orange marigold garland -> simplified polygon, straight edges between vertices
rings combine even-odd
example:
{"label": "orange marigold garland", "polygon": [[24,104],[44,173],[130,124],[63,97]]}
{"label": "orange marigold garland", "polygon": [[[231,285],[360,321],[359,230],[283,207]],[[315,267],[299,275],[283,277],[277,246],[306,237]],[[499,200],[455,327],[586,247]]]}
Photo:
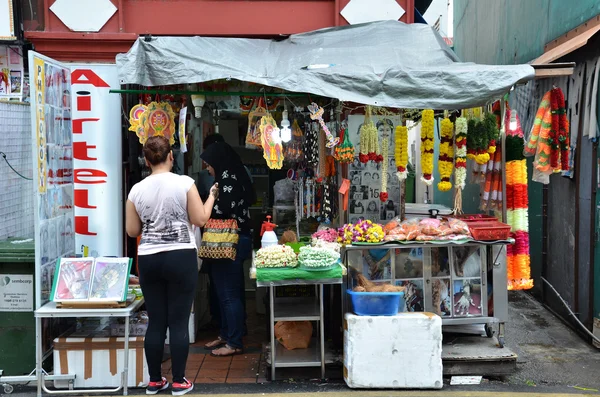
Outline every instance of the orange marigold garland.
{"label": "orange marigold garland", "polygon": [[441,134],[438,163],[438,169],[441,181],[438,184],[438,189],[443,192],[448,191],[452,188],[452,184],[450,180],[453,170],[454,153],[453,140],[453,133],[454,125],[449,118],[444,118],[441,123]]}
{"label": "orange marigold garland", "polygon": [[531,279],[528,224],[528,194],[527,187],[528,181],[526,160],[524,156],[524,142],[523,133],[518,116],[515,111],[507,110],[505,125],[509,125],[512,117],[516,122],[516,129],[507,128],[506,141],[506,181],[507,223],[511,225],[511,237],[515,240],[515,244],[507,246],[507,264],[508,290],[524,290],[533,288],[533,280]]}
{"label": "orange marigold garland", "polygon": [[421,170],[422,172],[421,181],[430,186],[434,182],[433,173],[434,136],[434,112],[430,108],[422,111],[421,132]]}
{"label": "orange marigold garland", "polygon": [[407,179],[408,173],[407,167],[408,163],[408,128],[405,126],[397,126],[395,130],[395,159],[397,167],[397,171],[396,175],[401,182]]}

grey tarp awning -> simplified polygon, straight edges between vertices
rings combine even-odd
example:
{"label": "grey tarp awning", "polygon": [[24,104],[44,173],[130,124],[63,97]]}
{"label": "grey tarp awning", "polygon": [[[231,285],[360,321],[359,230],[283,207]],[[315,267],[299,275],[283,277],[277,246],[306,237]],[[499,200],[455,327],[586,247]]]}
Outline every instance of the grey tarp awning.
{"label": "grey tarp awning", "polygon": [[[432,28],[422,24],[408,24],[392,21],[383,21],[365,24],[325,29],[291,36],[283,41],[257,39],[197,37],[153,37],[151,42],[139,37],[127,54],[118,54],[116,60],[122,84],[136,84],[151,86],[196,83],[228,78],[261,84],[293,92],[305,92],[359,103],[400,108],[421,108],[450,109],[480,106],[500,97],[516,83],[534,78],[534,69],[528,65],[482,65],[461,62]],[[333,64],[328,68],[306,69],[308,65]]]}

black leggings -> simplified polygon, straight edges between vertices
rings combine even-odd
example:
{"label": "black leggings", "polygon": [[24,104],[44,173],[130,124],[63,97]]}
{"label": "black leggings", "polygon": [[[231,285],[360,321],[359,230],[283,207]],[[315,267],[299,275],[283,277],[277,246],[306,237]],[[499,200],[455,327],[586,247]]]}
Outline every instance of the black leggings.
{"label": "black leggings", "polygon": [[140,283],[144,297],[149,318],[149,323],[145,338],[145,352],[151,382],[162,380],[161,368],[167,329],[169,329],[173,382],[183,382],[189,349],[189,339],[188,326],[190,314],[196,291],[198,275],[197,258],[196,250],[192,249],[168,251],[150,255],[143,255],[138,257]]}

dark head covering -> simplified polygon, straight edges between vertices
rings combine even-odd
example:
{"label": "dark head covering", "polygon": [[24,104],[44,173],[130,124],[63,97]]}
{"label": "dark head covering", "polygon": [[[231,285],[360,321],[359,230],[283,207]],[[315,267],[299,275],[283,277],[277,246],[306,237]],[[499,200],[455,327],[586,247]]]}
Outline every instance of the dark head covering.
{"label": "dark head covering", "polygon": [[223,172],[227,171],[231,174],[235,174],[240,185],[243,189],[246,203],[253,204],[256,200],[254,189],[249,176],[239,156],[230,145],[224,142],[215,142],[206,148],[206,150],[200,155],[201,159],[212,167],[215,173],[215,182],[219,183],[219,189],[224,185],[221,183]]}

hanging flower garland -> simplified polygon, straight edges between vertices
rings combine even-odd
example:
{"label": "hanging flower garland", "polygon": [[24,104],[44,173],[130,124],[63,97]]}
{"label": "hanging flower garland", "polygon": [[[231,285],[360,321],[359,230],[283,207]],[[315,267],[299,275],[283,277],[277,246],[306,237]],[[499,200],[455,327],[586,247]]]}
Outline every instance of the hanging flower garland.
{"label": "hanging flower garland", "polygon": [[[514,245],[507,245],[507,266],[508,290],[519,290],[530,289],[534,286],[531,278],[529,246],[528,219],[528,196],[527,187],[528,181],[526,160],[524,156],[524,144],[523,133],[518,116],[515,111],[514,117],[517,125],[516,129],[507,129],[506,138],[506,183],[507,223],[511,225],[511,236],[515,241]],[[507,111],[505,125],[509,123],[512,111]]]}
{"label": "hanging flower garland", "polygon": [[467,135],[468,131],[467,126],[467,120],[463,117],[458,117],[455,122],[456,133],[455,138],[456,153],[455,154],[455,187],[461,190],[463,190],[466,184],[466,177],[467,171],[466,167],[467,153]]}
{"label": "hanging flower garland", "polygon": [[443,192],[448,191],[452,188],[452,184],[450,181],[453,169],[454,152],[453,139],[453,133],[454,125],[449,118],[444,118],[441,123],[441,134],[438,163],[438,169],[441,181],[438,184],[438,189]]}
{"label": "hanging flower garland", "polygon": [[408,128],[405,126],[397,126],[395,130],[395,158],[397,167],[397,171],[396,175],[401,182],[407,179],[408,173],[407,167],[408,163]]}
{"label": "hanging flower garland", "polygon": [[421,142],[421,170],[422,172],[421,181],[430,186],[434,182],[433,173],[434,136],[434,112],[430,108],[422,111]]}
{"label": "hanging flower garland", "polygon": [[[551,99],[551,91],[548,91],[543,97],[537,112],[528,142],[524,148],[523,152],[525,156],[535,156],[533,164],[535,171],[533,176],[535,180],[548,182],[547,177],[554,171],[550,164],[550,159],[552,155],[552,141],[551,136],[552,122]],[[541,175],[547,176],[546,178],[539,177]]]}
{"label": "hanging flower garland", "polygon": [[551,153],[550,164],[553,170],[561,169],[563,171],[569,171],[569,151],[568,122],[566,114],[564,94],[560,88],[554,88],[551,92],[551,100],[552,126],[550,134],[552,151]]}
{"label": "hanging flower garland", "polygon": [[477,123],[476,119],[470,118],[468,121],[468,129],[469,133],[467,136],[467,158],[470,160],[475,160],[476,154],[477,153],[475,145],[476,145],[475,138],[475,131]]}
{"label": "hanging flower garland", "polygon": [[388,181],[389,149],[389,135],[385,132],[383,136],[382,135],[381,151],[383,159],[381,181],[381,191],[379,196],[380,201],[385,203],[388,199],[387,186]]}
{"label": "hanging flower garland", "polygon": [[499,123],[497,119],[495,114],[487,113],[483,121],[488,137],[488,145],[486,150],[488,154],[493,155],[496,151],[496,142],[498,138],[499,134],[499,126],[498,128]]}
{"label": "hanging flower garland", "polygon": [[360,162],[364,163],[371,161],[382,162],[382,157],[379,152],[378,131],[371,117],[371,107],[367,105],[364,122],[359,131],[360,139],[360,151],[359,158]]}

